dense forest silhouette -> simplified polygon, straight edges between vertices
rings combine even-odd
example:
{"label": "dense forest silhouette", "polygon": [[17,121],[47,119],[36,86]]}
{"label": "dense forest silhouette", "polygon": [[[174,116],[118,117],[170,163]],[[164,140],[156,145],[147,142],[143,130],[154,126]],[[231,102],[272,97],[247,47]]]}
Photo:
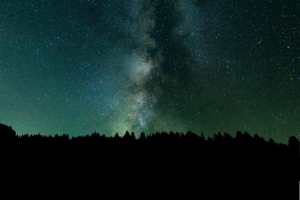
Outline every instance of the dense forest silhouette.
{"label": "dense forest silhouette", "polygon": [[[225,132],[223,136],[219,131],[219,133],[205,139],[202,131],[200,137],[189,130],[186,134],[170,131],[169,134],[165,132],[159,132],[146,136],[143,131],[138,139],[133,132],[126,131],[125,135],[121,138],[117,132],[114,137],[107,137],[95,132],[90,135],[75,137],[70,138],[67,134],[51,136],[42,136],[41,134],[33,135],[27,135],[17,136],[16,132],[10,127],[0,123],[0,129],[1,133],[0,138],[2,147],[8,145],[13,152],[22,149],[26,152],[27,150],[34,154],[43,150],[49,153],[68,151],[72,149],[80,148],[86,150],[92,150],[91,154],[95,153],[102,150],[109,149],[108,153],[117,154],[121,154],[125,151],[134,152],[138,149],[146,154],[159,154],[168,152],[170,156],[177,156],[181,155],[185,157],[200,155],[206,158],[229,159],[256,160],[266,160],[270,161],[279,160],[289,162],[299,162],[299,141],[295,136],[291,136],[288,141],[288,145],[275,143],[273,139],[267,141],[255,134],[253,138],[249,133],[237,131],[235,138]],[[34,149],[40,150],[34,153]]]}
{"label": "dense forest silhouette", "polygon": [[299,179],[300,160],[299,155],[299,140],[293,136],[289,138],[288,145],[275,143],[273,139],[267,141],[255,134],[253,138],[249,133],[237,131],[235,138],[227,133],[219,133],[205,139],[202,131],[200,136],[188,130],[187,134],[176,132],[159,132],[146,136],[143,131],[138,139],[134,132],[127,131],[122,138],[117,132],[112,138],[95,132],[90,135],[69,138],[67,134],[51,136],[35,135],[27,135],[18,136],[12,128],[0,123],[0,140],[2,171],[7,176],[7,180],[22,180],[26,181],[34,178],[40,182],[47,182],[51,180],[65,188],[58,180],[64,180],[71,184],[80,181],[84,184],[87,177],[90,181],[104,182],[117,185],[122,180],[124,185],[134,177],[138,187],[143,187],[137,183],[151,182],[162,185],[159,179],[168,180],[169,184],[179,182],[185,184],[192,180],[197,184],[193,186],[195,191],[198,183],[206,184],[217,181],[229,187],[228,182],[233,182],[237,184],[241,182],[254,182],[258,185],[273,187],[278,182],[287,185],[292,185],[293,181]]}

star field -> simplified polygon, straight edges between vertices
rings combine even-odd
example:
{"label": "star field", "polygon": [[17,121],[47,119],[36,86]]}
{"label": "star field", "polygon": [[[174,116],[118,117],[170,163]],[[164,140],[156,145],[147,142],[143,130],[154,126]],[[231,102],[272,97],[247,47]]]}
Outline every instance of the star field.
{"label": "star field", "polygon": [[71,136],[86,135],[95,132],[110,136],[117,133],[122,137],[127,130],[136,132],[137,136],[142,132],[148,134],[164,131],[184,132],[191,131],[199,135],[202,130],[207,137],[219,132],[235,135],[237,131],[247,132],[251,135],[257,134],[267,140],[272,137],[275,142],[286,144],[290,136],[300,137],[300,69],[300,2],[296,0],[269,1],[207,0],[144,0],[140,1],[130,0],[122,2],[115,0],[75,0],[53,1],[24,0],[14,1],[4,0],[0,4],[0,122],[12,126],[18,135],[29,134],[53,135],[66,133]]}

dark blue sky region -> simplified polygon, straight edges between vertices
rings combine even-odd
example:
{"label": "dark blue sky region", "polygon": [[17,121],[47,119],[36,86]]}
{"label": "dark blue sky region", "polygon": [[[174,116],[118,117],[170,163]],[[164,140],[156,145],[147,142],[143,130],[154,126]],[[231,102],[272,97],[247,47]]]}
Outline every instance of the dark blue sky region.
{"label": "dark blue sky region", "polygon": [[272,137],[275,142],[287,143],[289,136],[300,138],[300,68],[300,4],[298,0],[255,1],[226,0],[221,1],[213,0],[169,0],[128,1],[110,0],[65,0],[57,1],[21,0],[15,1],[1,0],[0,8],[0,122],[12,126],[18,135],[29,134],[53,135],[66,133],[72,136],[85,135],[97,132],[110,136],[116,133],[122,136],[127,131],[134,131],[138,136],[143,131],[147,134],[163,131],[186,132],[190,130],[197,134],[203,132],[207,137],[219,132],[235,135],[237,130],[246,131],[252,135],[257,134],[267,140]]}

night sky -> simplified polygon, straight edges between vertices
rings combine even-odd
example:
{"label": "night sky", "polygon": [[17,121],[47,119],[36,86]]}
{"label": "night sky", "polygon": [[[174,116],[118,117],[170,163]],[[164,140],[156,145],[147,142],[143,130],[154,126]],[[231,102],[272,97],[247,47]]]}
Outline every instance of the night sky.
{"label": "night sky", "polygon": [[235,137],[237,131],[247,132],[253,136],[257,134],[267,140],[273,138],[275,142],[286,144],[290,136],[295,136],[300,140],[300,1],[294,0],[190,0],[128,0],[124,1],[116,0],[1,0],[0,7],[0,122],[13,127],[18,135],[30,134],[53,135],[66,133],[70,136],[89,135],[95,132],[111,136],[117,133],[122,137],[126,131],[134,131],[137,136],[144,131],[146,135],[163,131],[184,132],[191,131],[200,135],[202,130],[206,137],[219,132],[226,132]]}

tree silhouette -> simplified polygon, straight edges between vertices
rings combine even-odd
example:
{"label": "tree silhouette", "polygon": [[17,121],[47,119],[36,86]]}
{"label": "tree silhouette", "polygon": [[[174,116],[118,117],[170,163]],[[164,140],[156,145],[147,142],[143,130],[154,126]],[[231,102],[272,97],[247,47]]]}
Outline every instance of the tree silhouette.
{"label": "tree silhouette", "polygon": [[269,144],[273,146],[275,145],[275,141],[271,138],[269,140]]}
{"label": "tree silhouette", "polygon": [[[294,136],[290,137],[288,141],[288,145],[278,144],[271,138],[267,141],[255,134],[253,138],[246,131],[243,135],[239,130],[234,138],[225,131],[224,136],[219,132],[212,137],[208,137],[206,142],[202,130],[200,137],[189,130],[186,134],[170,131],[170,133],[157,131],[146,138],[145,133],[141,133],[139,139],[136,139],[135,133],[127,131],[123,137],[120,137],[118,133],[111,137],[107,137],[95,132],[90,135],[69,138],[68,134],[49,136],[43,136],[39,133],[36,135],[25,135],[17,137],[15,131],[10,127],[0,124],[1,131],[0,134],[0,141],[4,144],[8,141],[21,141],[19,145],[15,145],[14,149],[19,148],[20,155],[27,156],[36,156],[48,149],[48,155],[56,153],[54,157],[60,157],[63,161],[71,152],[76,158],[79,153],[82,157],[95,158],[100,155],[103,160],[103,150],[106,155],[113,152],[115,157],[122,151],[120,158],[133,157],[133,153],[139,146],[140,152],[144,153],[149,152],[149,156],[161,161],[165,162],[173,160],[174,165],[179,162],[192,163],[196,166],[199,162],[199,158],[206,158],[199,163],[210,163],[208,161],[217,161],[233,165],[246,162],[250,166],[254,163],[258,163],[268,169],[274,175],[268,175],[268,180],[274,180],[275,167],[285,163],[287,169],[281,169],[287,173],[285,183],[289,179],[300,176],[293,174],[299,167],[299,140]],[[252,175],[259,176],[252,172],[245,170],[244,173],[249,179]],[[72,151],[65,147],[71,143]],[[207,158],[212,158],[209,160],[204,160]],[[229,173],[225,169],[224,173]],[[257,169],[257,166],[252,167]]]}
{"label": "tree silhouette", "polygon": [[129,131],[126,131],[125,135],[123,136],[123,140],[126,141],[130,141],[131,135],[130,137]]}
{"label": "tree silhouette", "polygon": [[114,137],[116,140],[120,140],[121,138],[117,132]]}
{"label": "tree silhouette", "polygon": [[146,133],[142,132],[139,139],[141,141],[145,141],[146,140],[145,135],[145,134]]}
{"label": "tree silhouette", "polygon": [[5,141],[13,140],[17,138],[16,133],[12,128],[11,126],[3,125],[5,124],[0,124],[0,134],[1,134],[0,136],[2,140],[7,140]]}
{"label": "tree silhouette", "polygon": [[131,141],[135,141],[136,139],[135,134],[132,130],[130,137],[131,135]]}

